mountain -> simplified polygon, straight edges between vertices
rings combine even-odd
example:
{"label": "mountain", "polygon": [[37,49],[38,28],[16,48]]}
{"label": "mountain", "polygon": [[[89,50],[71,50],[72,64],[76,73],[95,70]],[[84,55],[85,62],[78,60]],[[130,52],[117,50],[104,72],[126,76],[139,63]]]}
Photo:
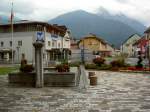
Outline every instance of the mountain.
{"label": "mountain", "polygon": [[8,21],[8,17],[3,15],[1,15],[0,18],[0,24],[5,23],[9,22]]}
{"label": "mountain", "polygon": [[134,29],[135,29],[141,34],[143,34],[143,30],[144,32],[146,28],[147,27],[143,25],[143,24],[136,20],[132,18],[128,17],[121,13],[117,14],[114,15],[110,14],[108,10],[102,7],[100,7],[97,13],[97,15],[98,15],[107,19],[120,21],[120,22],[124,23],[128,25]]}
{"label": "mountain", "polygon": [[[74,37],[79,39],[83,37],[89,33],[91,33],[95,34],[104,39],[110,43],[116,45],[114,46],[119,47],[124,40],[125,40],[131,35],[135,33],[142,34],[143,31],[144,33],[144,30],[140,31],[140,33],[138,29],[132,27],[126,23],[123,22],[116,19],[108,18],[110,17],[106,18],[104,15],[104,17],[99,14],[94,14],[87,12],[86,12],[82,10],[78,10],[76,11],[70,12],[59,16],[53,19],[48,21],[51,24],[57,24],[66,25],[71,30]],[[106,14],[105,11],[104,13]]]}

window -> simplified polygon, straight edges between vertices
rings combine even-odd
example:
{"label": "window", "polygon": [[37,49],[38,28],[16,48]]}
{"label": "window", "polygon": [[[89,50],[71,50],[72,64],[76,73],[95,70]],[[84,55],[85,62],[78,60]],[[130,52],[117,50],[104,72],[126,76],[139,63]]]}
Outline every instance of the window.
{"label": "window", "polygon": [[51,42],[49,40],[48,42],[48,46],[51,46]]}
{"label": "window", "polygon": [[3,47],[4,46],[4,42],[1,42],[1,47]]}
{"label": "window", "polygon": [[93,42],[89,41],[89,45],[92,45],[92,43]]}
{"label": "window", "polygon": [[52,47],[54,47],[54,42],[52,42]]}
{"label": "window", "polygon": [[18,41],[18,46],[22,46],[22,41]]}
{"label": "window", "polygon": [[12,47],[12,41],[10,41],[10,47]]}

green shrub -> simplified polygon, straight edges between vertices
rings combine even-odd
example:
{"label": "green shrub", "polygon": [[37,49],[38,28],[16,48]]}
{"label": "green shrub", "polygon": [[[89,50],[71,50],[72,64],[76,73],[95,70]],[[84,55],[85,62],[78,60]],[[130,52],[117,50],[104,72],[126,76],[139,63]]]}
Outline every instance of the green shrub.
{"label": "green shrub", "polygon": [[110,70],[111,69],[111,65],[103,64],[99,67],[97,68],[100,70]]}
{"label": "green shrub", "polygon": [[88,69],[96,69],[97,68],[96,64],[85,64],[85,68]]}
{"label": "green shrub", "polygon": [[85,67],[87,69],[92,69],[103,70],[107,70],[111,69],[111,65],[103,64],[100,66],[99,66],[95,64],[86,64]]}
{"label": "green shrub", "polygon": [[73,67],[79,67],[81,63],[82,62],[72,62],[68,64],[70,65],[68,66]]}

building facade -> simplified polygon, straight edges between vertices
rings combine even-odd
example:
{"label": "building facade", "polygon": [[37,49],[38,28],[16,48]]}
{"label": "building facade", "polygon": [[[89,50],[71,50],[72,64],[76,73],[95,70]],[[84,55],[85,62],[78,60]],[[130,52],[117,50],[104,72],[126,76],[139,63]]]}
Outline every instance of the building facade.
{"label": "building facade", "polygon": [[133,44],[138,41],[141,37],[137,34],[132,34],[134,35],[131,35],[128,39],[123,42],[123,45],[122,43],[120,50],[121,48],[121,53],[125,53],[126,54],[130,57],[132,57],[136,56],[136,50],[134,48]]}
{"label": "building facade", "polygon": [[141,55],[144,57],[147,56],[148,51],[147,53],[148,47],[148,41],[146,37],[144,35],[143,37],[133,44],[133,46],[136,52],[136,56]]}
{"label": "building facade", "polygon": [[150,64],[150,26],[149,29],[148,27],[144,33],[145,38],[147,41],[147,55],[146,56],[149,60],[149,66]]}
{"label": "building facade", "polygon": [[[44,52],[43,56],[46,61],[51,60],[67,59],[69,54],[70,46],[70,32],[65,26],[51,25],[47,23],[43,22],[35,21],[20,21],[13,24],[13,37],[12,39],[11,26],[10,24],[1,24],[0,27],[0,61],[8,62],[12,60],[12,56],[15,63],[16,62],[20,62],[22,53],[24,53],[28,62],[34,62],[34,49],[33,44],[39,37],[43,39],[44,45],[44,49],[43,47]],[[13,53],[13,57],[12,55]]]}
{"label": "building facade", "polygon": [[107,56],[111,55],[112,51],[112,49],[110,45],[102,39],[93,34],[90,34],[86,36],[80,40],[78,44],[80,49],[85,48],[83,49],[87,49],[93,52],[93,54],[104,56]]}

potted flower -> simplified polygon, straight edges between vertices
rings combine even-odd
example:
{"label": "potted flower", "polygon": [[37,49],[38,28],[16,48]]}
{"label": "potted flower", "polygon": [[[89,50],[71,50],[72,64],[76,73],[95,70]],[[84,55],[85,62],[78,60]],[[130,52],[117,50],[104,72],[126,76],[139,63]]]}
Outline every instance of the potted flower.
{"label": "potted flower", "polygon": [[20,67],[20,71],[23,72],[32,72],[34,69],[33,65],[26,64],[26,65]]}
{"label": "potted flower", "polygon": [[69,65],[67,64],[60,64],[56,66],[56,70],[59,72],[69,72]]}

